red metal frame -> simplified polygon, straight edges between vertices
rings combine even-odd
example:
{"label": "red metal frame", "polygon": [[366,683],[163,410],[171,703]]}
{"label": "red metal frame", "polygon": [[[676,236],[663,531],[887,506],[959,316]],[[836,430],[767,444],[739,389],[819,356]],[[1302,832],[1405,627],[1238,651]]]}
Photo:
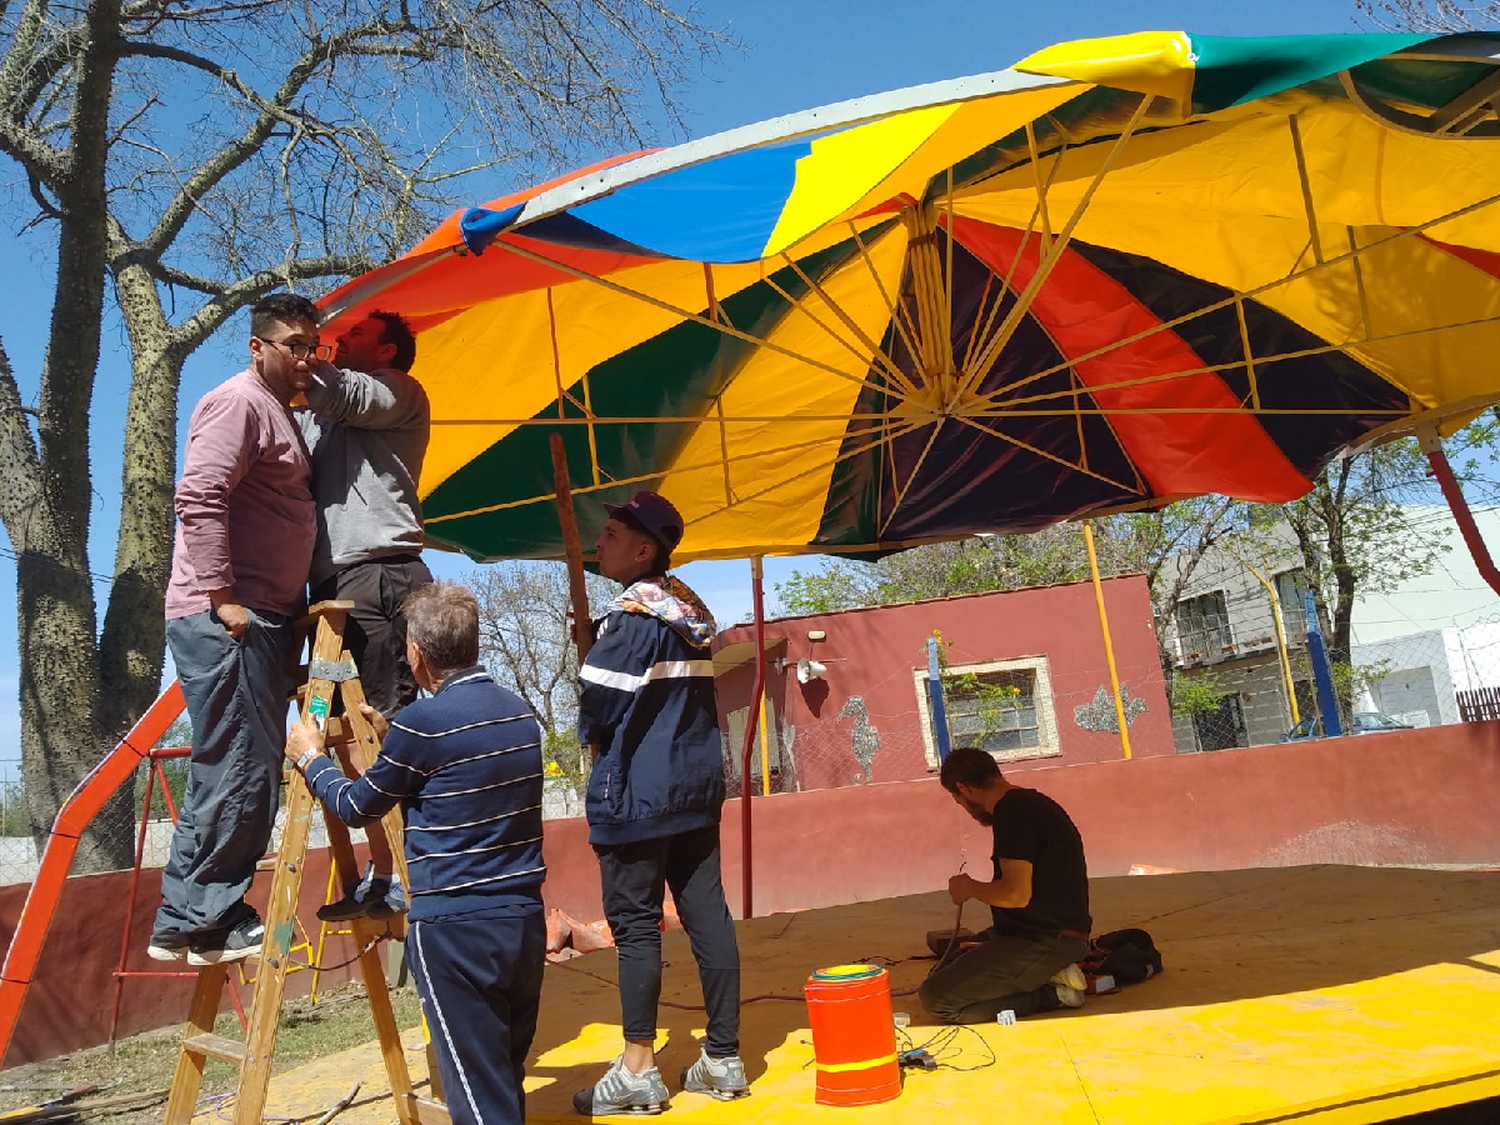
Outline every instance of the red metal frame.
{"label": "red metal frame", "polygon": [[1424,428],[1418,432],[1419,442],[1453,515],[1480,574],[1495,591],[1500,595],[1500,570],[1493,560],[1473,518],[1459,484],[1447,460],[1437,431],[1432,428]]}
{"label": "red metal frame", "polygon": [[108,800],[133,774],[183,709],[185,703],[178,683],[174,681],[112,750],[80,782],[58,811],[0,973],[0,1063],[8,1050],[26,994],[84,830]]}
{"label": "red metal frame", "polygon": [[[152,749],[148,755],[148,775],[124,924],[122,931],[119,963],[113,974],[115,981],[108,1042],[116,1041],[125,978],[195,978],[198,974],[196,970],[127,970],[130,937],[150,818],[154,787],[159,784],[164,803],[170,820],[175,824],[178,817],[161,761],[187,757],[190,753],[190,747],[165,747]],[[232,1003],[243,1029],[247,1029],[247,1019],[233,978],[226,978]]]}
{"label": "red metal frame", "polygon": [[[752,560],[752,588],[754,616],[755,675],[746,722],[741,774],[742,861],[742,918],[753,918],[752,868],[752,795],[751,772],[752,758],[765,683],[763,574],[761,559],[757,557]],[[763,793],[767,779],[762,778]]]}

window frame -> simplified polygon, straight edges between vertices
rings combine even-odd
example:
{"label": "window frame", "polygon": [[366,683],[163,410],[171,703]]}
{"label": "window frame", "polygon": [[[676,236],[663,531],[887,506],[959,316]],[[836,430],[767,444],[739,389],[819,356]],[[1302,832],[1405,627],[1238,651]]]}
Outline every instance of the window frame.
{"label": "window frame", "polygon": [[[1270,575],[1273,586],[1276,590],[1286,642],[1290,644],[1306,645],[1307,622],[1303,595],[1311,589],[1307,585],[1305,568],[1294,566]],[[1290,606],[1282,588],[1283,580],[1287,578],[1296,596],[1295,604]]]}
{"label": "window frame", "polygon": [[[1033,707],[1037,718],[1038,746],[988,752],[999,763],[1058,757],[1062,754],[1056,717],[1049,662],[1045,655],[1033,656],[950,665],[942,670],[944,679],[971,674],[981,675],[1004,672],[1031,672],[1033,679]],[[919,723],[924,745],[924,752],[929,772],[940,769],[928,690],[928,670],[924,667],[913,668],[913,681],[917,699]]]}
{"label": "window frame", "polygon": [[[1230,616],[1228,591],[1222,589],[1214,589],[1179,598],[1173,608],[1173,624],[1178,651],[1178,663],[1186,665],[1216,662],[1235,652],[1235,636]],[[1206,627],[1207,618],[1195,608],[1207,599],[1216,599],[1221,623],[1219,627],[1211,631]],[[1183,607],[1194,607],[1199,623],[1206,625],[1201,629],[1184,629],[1183,624]],[[1194,656],[1187,637],[1203,637],[1203,646]],[[1216,643],[1212,647],[1209,643],[1210,638]]]}

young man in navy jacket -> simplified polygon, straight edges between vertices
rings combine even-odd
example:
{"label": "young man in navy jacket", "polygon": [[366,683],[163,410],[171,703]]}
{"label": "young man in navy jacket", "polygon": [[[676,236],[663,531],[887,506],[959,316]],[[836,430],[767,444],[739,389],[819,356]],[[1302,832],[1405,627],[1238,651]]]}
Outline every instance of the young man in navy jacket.
{"label": "young man in navy jacket", "polygon": [[626,587],[594,621],[595,641],[581,670],[579,738],[598,747],[585,802],[591,842],[600,860],[604,909],[616,942],[625,1047],[601,1080],[573,1099],[580,1114],[656,1113],[668,1106],[669,1093],[656,1065],[654,1046],[662,970],[660,933],[665,887],[669,885],[698,967],[707,1013],[707,1040],[697,1060],[682,1073],[683,1089],[727,1100],[750,1093],[744,1066],[738,1055],[739,959],[736,938],[720,878],[719,825],[725,789],[710,645],[716,626],[699,597],[666,571],[683,534],[683,520],[673,505],[655,492],[642,491],[624,505],[605,504],[610,518],[596,545],[600,573]]}

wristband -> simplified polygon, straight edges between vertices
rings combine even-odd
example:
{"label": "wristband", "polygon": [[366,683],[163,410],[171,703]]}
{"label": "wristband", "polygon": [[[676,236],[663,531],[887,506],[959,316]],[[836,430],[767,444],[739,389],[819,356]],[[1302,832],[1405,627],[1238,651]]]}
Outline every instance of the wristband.
{"label": "wristband", "polygon": [[313,759],[323,754],[323,750],[318,747],[312,747],[305,751],[295,762],[297,770],[305,775],[307,768]]}

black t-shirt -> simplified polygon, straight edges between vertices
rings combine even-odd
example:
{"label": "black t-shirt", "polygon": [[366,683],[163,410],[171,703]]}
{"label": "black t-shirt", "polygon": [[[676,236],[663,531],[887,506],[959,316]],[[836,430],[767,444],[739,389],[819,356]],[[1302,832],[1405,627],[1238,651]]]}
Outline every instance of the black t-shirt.
{"label": "black t-shirt", "polygon": [[1048,796],[1032,789],[1012,788],[1006,792],[993,809],[994,879],[1001,878],[1001,858],[1029,861],[1033,867],[1031,902],[1023,908],[991,908],[997,934],[1050,935],[1066,930],[1087,934],[1091,931],[1086,862],[1080,834],[1065,810]]}

